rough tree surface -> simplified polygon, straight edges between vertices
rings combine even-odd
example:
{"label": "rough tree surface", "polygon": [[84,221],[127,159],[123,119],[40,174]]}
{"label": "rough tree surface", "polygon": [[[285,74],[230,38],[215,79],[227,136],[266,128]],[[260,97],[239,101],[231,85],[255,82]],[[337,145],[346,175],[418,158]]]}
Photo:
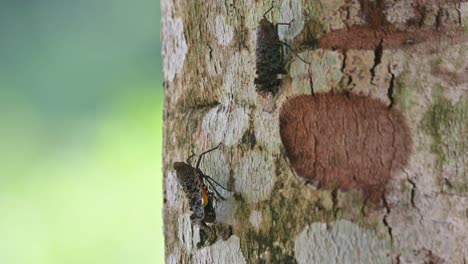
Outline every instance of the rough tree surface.
{"label": "rough tree surface", "polygon": [[[279,27],[279,38],[290,44],[309,65],[290,55],[277,97],[258,95],[254,89],[256,29],[261,18],[273,2],[248,0],[199,1],[162,0],[165,82],[164,167],[165,194],[164,223],[167,263],[468,263],[468,38],[468,3],[464,1],[434,0],[277,0],[269,17],[273,23],[294,21],[290,27]],[[232,226],[232,234],[208,246],[196,247],[201,239],[198,226],[192,225],[187,200],[172,168],[173,161],[184,161],[192,152],[199,153],[220,143],[221,147],[207,155],[200,167],[203,171],[234,192],[221,192],[227,199],[216,204],[216,214],[218,223]],[[280,110],[298,96],[304,96],[304,109],[287,112],[287,120],[298,128],[280,127]],[[378,184],[378,195],[369,198],[374,183]],[[367,171],[358,166],[363,159],[369,159]],[[346,115],[352,116],[341,123],[335,121]],[[317,171],[313,164],[324,165],[325,169]],[[320,144],[336,144],[337,150]],[[361,117],[355,117],[346,111],[354,111]]]}

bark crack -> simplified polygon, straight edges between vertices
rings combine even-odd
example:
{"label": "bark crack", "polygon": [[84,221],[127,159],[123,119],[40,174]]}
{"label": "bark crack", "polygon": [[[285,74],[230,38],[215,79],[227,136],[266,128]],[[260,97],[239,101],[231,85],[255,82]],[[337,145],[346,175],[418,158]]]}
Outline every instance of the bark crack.
{"label": "bark crack", "polygon": [[462,14],[460,8],[461,10],[461,3],[459,3],[458,6],[455,7],[456,11],[457,9],[458,17],[458,21],[459,25],[463,27],[463,23]]}
{"label": "bark crack", "polygon": [[345,49],[343,52],[343,64],[341,70],[341,71],[347,79],[347,83],[345,85],[345,90],[347,90],[350,86],[352,83],[353,79],[351,75],[345,72],[347,59],[347,53]]}
{"label": "bark crack", "polygon": [[415,208],[418,213],[420,217],[419,222],[420,225],[422,225],[422,222],[423,216],[420,210],[416,205],[415,201],[416,193],[416,183],[408,177],[407,180],[410,184],[412,186],[411,191],[411,195],[410,199],[411,205]]}
{"label": "bark crack", "polygon": [[393,230],[389,223],[387,219],[391,212],[391,211],[390,207],[386,199],[385,194],[383,194],[382,197],[383,202],[385,210],[385,214],[383,218],[383,222],[386,227],[387,227],[391,242],[392,246],[394,241],[393,234]]}
{"label": "bark crack", "polygon": [[388,98],[390,102],[389,108],[391,108],[393,106],[394,102],[394,98],[393,96],[394,92],[394,88],[395,76],[391,70],[391,66],[389,64],[388,68],[389,72],[391,76],[391,77],[388,90],[387,93]]}
{"label": "bark crack", "polygon": [[442,22],[442,15],[443,9],[439,7],[438,12],[437,10],[436,21],[436,29],[439,30]]}
{"label": "bark crack", "polygon": [[310,65],[308,65],[309,81],[311,92],[312,95],[316,94],[314,92],[313,76],[312,71]]}
{"label": "bark crack", "polygon": [[382,57],[383,53],[383,38],[381,38],[379,43],[377,47],[374,50],[374,64],[372,68],[370,69],[371,75],[371,84],[375,83],[374,82],[375,74],[375,69],[381,62]]}
{"label": "bark crack", "polygon": [[411,179],[407,171],[405,170],[402,171],[405,173],[407,179],[406,179],[411,186],[410,201],[412,207],[416,209],[420,218],[419,220],[419,224],[422,225],[423,216],[420,209],[419,208],[416,204],[415,200],[416,196],[416,191],[417,187],[415,181]]}

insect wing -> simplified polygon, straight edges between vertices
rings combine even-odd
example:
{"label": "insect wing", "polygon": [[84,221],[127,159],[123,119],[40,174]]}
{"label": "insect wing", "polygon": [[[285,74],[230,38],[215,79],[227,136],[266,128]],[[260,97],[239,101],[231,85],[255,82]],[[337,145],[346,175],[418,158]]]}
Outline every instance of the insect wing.
{"label": "insect wing", "polygon": [[205,211],[203,201],[203,191],[200,185],[197,174],[196,170],[191,166],[183,162],[175,162],[173,166],[176,172],[177,179],[183,190],[189,202],[190,210],[193,212],[190,218],[195,224],[199,224],[205,217]]}

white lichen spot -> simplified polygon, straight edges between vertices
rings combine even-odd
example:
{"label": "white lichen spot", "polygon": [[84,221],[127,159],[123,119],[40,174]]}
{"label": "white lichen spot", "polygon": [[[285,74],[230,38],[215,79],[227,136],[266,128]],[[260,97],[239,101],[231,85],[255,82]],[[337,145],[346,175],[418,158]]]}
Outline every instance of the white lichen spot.
{"label": "white lichen spot", "polygon": [[234,34],[234,28],[226,23],[224,16],[219,16],[219,14],[216,18],[215,27],[215,35],[217,39],[219,44],[223,46],[228,46],[231,42],[233,38]]}
{"label": "white lichen spot", "polygon": [[166,260],[166,263],[169,264],[177,264],[177,260],[175,256],[172,254],[168,256]]}
{"label": "white lichen spot", "polygon": [[177,198],[178,183],[176,178],[176,174],[174,170],[170,170],[166,172],[165,183],[166,193],[165,191],[166,197],[166,204],[167,208],[174,208],[176,204]]}
{"label": "white lichen spot", "polygon": [[323,50],[313,54],[315,56],[319,56],[317,60],[312,59],[312,75],[314,87],[314,92],[322,92],[329,91],[330,88],[337,86],[340,81],[342,77],[342,63],[343,55],[335,51],[323,51]]}
{"label": "white lichen spot", "polygon": [[279,153],[282,144],[281,142],[279,129],[278,122],[279,111],[274,111],[273,113],[269,113],[258,109],[255,113],[254,123],[255,131],[255,138],[258,144],[266,147],[269,153]]}
{"label": "white lichen spot", "polygon": [[193,229],[192,246],[194,248],[196,247],[201,240],[200,235],[200,226],[196,225],[192,225]]}
{"label": "white lichen spot", "polygon": [[186,56],[188,50],[186,40],[184,34],[183,27],[183,23],[182,19],[177,17],[173,18],[172,16],[167,15],[163,21],[162,31],[163,35],[163,48],[162,52],[163,56],[164,76],[165,80],[169,81],[173,81],[176,75],[181,72],[183,67]]}
{"label": "white lichen spot", "polygon": [[278,34],[281,39],[287,40],[291,40],[302,32],[304,25],[301,6],[301,0],[286,0],[282,2],[280,10],[280,19],[277,23],[291,23],[288,27],[287,25],[283,26],[278,26]]}
{"label": "white lichen spot", "polygon": [[228,112],[225,106],[219,105],[210,110],[203,119],[202,124],[203,131],[208,135],[213,143],[216,144],[223,142],[225,131],[228,121]]}
{"label": "white lichen spot", "polygon": [[275,165],[272,156],[264,153],[258,150],[251,151],[241,159],[234,172],[236,191],[241,192],[243,196],[250,202],[258,202],[269,198],[274,185]]}
{"label": "white lichen spot", "polygon": [[223,89],[224,93],[222,99],[222,103],[226,105],[236,102],[238,104],[253,104],[257,95],[253,81],[255,78],[255,71],[247,71],[244,69],[251,69],[255,68],[255,54],[244,49],[240,52],[236,52],[229,60],[229,67],[227,67],[223,80]]}
{"label": "white lichen spot", "polygon": [[251,214],[249,218],[249,220],[250,222],[257,232],[258,232],[262,222],[262,213],[256,210],[252,210]]}
{"label": "white lichen spot", "polygon": [[240,238],[234,235],[225,241],[220,240],[208,247],[203,248],[194,253],[192,259],[192,263],[198,264],[211,263],[215,264],[218,263],[232,263],[241,264],[246,263],[245,259],[240,248]]}
{"label": "white lichen spot", "polygon": [[413,1],[403,0],[405,1],[396,1],[386,9],[384,10],[384,14],[385,14],[388,21],[393,24],[398,25],[402,25],[406,24],[407,21],[415,17],[414,8],[413,10],[412,4],[413,6]]}
{"label": "white lichen spot", "polygon": [[331,89],[339,84],[343,76],[342,68],[343,60],[343,54],[335,51],[326,51],[319,49],[312,52],[304,52],[298,55],[312,63],[309,65],[304,65],[304,62],[297,60],[292,61],[290,69],[290,75],[292,79],[292,84],[294,91],[301,94],[303,93],[310,94],[312,89],[310,79],[312,80],[313,89],[314,93],[327,92],[331,91]]}
{"label": "white lichen spot", "polygon": [[[290,84],[293,90],[289,91],[291,96],[295,95],[304,94],[312,94],[311,83],[312,73],[312,69],[311,65],[306,64],[296,56],[293,56],[291,62],[289,71],[289,75],[291,78]],[[306,51],[298,54],[299,57],[306,61],[312,61],[312,53],[314,53],[310,51]]]}
{"label": "white lichen spot", "polygon": [[380,263],[391,263],[390,252],[391,244],[389,239],[379,239],[373,231],[364,229],[347,220],[341,220],[329,224],[323,223],[314,223],[305,227],[295,240],[295,257],[298,263]]}
{"label": "white lichen spot", "polygon": [[184,246],[187,252],[191,252],[192,249],[194,244],[192,226],[189,213],[185,213],[187,214],[183,214],[178,217],[178,235],[179,243]]}
{"label": "white lichen spot", "polygon": [[248,126],[248,114],[244,108],[233,105],[235,104],[225,105],[221,104],[210,110],[205,116],[202,122],[202,127],[205,132],[215,144],[223,142],[225,145],[230,146],[236,144],[241,139],[244,132]]}

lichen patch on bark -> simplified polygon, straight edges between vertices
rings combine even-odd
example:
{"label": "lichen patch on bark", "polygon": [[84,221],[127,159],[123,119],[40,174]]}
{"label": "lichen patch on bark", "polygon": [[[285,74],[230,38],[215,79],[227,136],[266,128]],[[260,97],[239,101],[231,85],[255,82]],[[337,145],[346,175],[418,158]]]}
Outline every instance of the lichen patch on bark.
{"label": "lichen patch on bark", "polygon": [[411,149],[411,138],[403,115],[395,109],[387,107],[376,99],[351,95],[347,96],[343,95],[319,94],[314,96],[302,95],[289,100],[281,107],[280,120],[280,134],[288,156],[296,172],[301,176],[307,179],[319,181],[320,187],[327,189],[332,188],[339,188],[343,190],[356,189],[362,189],[372,201],[379,202],[388,180],[407,163]]}
{"label": "lichen patch on bark", "polygon": [[300,34],[304,27],[304,23],[302,15],[301,4],[301,0],[284,0],[281,5],[280,12],[280,20],[276,23],[287,23],[291,22],[290,26],[280,26],[278,30],[278,34],[281,40],[282,39],[290,40]]}
{"label": "lichen patch on bark", "polygon": [[254,150],[249,152],[243,157],[241,159],[238,165],[234,170],[235,186],[236,191],[242,194],[249,202],[253,203],[261,201],[269,198],[275,182],[274,176],[275,174],[273,158],[270,156],[265,156],[260,150]]}
{"label": "lichen patch on bark", "polygon": [[215,144],[221,143],[222,142],[228,146],[235,144],[241,139],[244,132],[247,129],[249,117],[247,112],[243,108],[232,105],[229,106],[219,105],[210,110],[203,119],[202,128]]}
{"label": "lichen patch on bark", "polygon": [[[188,49],[184,34],[183,23],[181,17],[167,16],[163,22],[162,29],[163,43],[164,45],[162,51],[163,56],[164,72],[164,78],[169,81],[173,81],[176,75],[181,72],[184,64],[185,59]],[[169,14],[173,14],[173,6],[171,1],[163,1],[162,6],[164,12]]]}
{"label": "lichen patch on bark", "polygon": [[217,16],[216,18],[215,29],[215,33],[218,43],[223,46],[228,46],[231,42],[233,38],[234,34],[234,28],[226,23],[225,17],[221,16]]}
{"label": "lichen patch on bark", "polygon": [[178,187],[178,183],[176,179],[176,175],[174,170],[168,170],[166,173],[167,177],[164,178],[166,188],[165,189],[165,195],[166,201],[165,203],[168,209],[173,209],[176,205],[177,196],[178,192],[177,193]]}
{"label": "lichen patch on bark", "polygon": [[166,263],[169,264],[177,264],[177,260],[175,256],[176,255],[170,254],[166,259]]}
{"label": "lichen patch on bark", "polygon": [[245,257],[244,257],[240,248],[240,238],[234,235],[225,241],[221,240],[208,247],[203,248],[197,251],[193,255],[191,263],[199,264],[212,263],[236,263],[241,264],[246,263]]}
{"label": "lichen patch on bark", "polygon": [[372,231],[364,229],[346,220],[340,220],[332,223],[314,223],[306,226],[300,234],[296,237],[294,248],[296,261],[300,264],[317,263],[392,263],[389,255],[391,247],[389,239],[379,239],[376,234]]}
{"label": "lichen patch on bark", "polygon": [[262,214],[261,212],[256,210],[252,210],[250,215],[249,220],[251,224],[255,229],[258,232],[262,223]]}
{"label": "lichen patch on bark", "polygon": [[191,252],[192,250],[196,245],[196,241],[194,241],[194,233],[192,228],[192,224],[190,218],[190,213],[187,213],[180,215],[177,220],[178,222],[178,233],[179,243],[184,246],[184,248],[187,252]]}
{"label": "lichen patch on bark", "polygon": [[281,143],[279,129],[277,125],[278,115],[279,117],[279,111],[275,111],[271,113],[266,112],[259,109],[255,111],[253,124],[255,128],[254,134],[256,143],[261,146],[264,147],[273,154],[278,154],[280,149]]}
{"label": "lichen patch on bark", "polygon": [[[292,85],[295,91],[300,93],[307,94],[331,91],[332,87],[336,87],[339,83],[343,76],[342,68],[343,60],[343,56],[341,52],[320,49],[304,52],[299,54],[299,56],[312,63],[310,65],[306,65],[301,60],[296,59],[291,62],[289,73],[292,79]],[[307,71],[304,70],[305,67]]]}
{"label": "lichen patch on bark", "polygon": [[468,159],[467,155],[468,139],[468,99],[464,98],[455,103],[451,102],[442,95],[442,87],[436,87],[434,90],[434,101],[422,119],[421,124],[423,131],[432,137],[432,143],[430,149],[436,156],[436,169],[442,173],[439,180],[445,192],[458,193],[468,193]]}
{"label": "lichen patch on bark", "polygon": [[240,105],[253,104],[257,96],[254,85],[255,71],[246,71],[245,68],[254,69],[255,67],[255,60],[254,54],[245,50],[235,53],[231,59],[223,77],[223,83],[222,87],[223,93],[221,101],[223,104],[234,103]]}

